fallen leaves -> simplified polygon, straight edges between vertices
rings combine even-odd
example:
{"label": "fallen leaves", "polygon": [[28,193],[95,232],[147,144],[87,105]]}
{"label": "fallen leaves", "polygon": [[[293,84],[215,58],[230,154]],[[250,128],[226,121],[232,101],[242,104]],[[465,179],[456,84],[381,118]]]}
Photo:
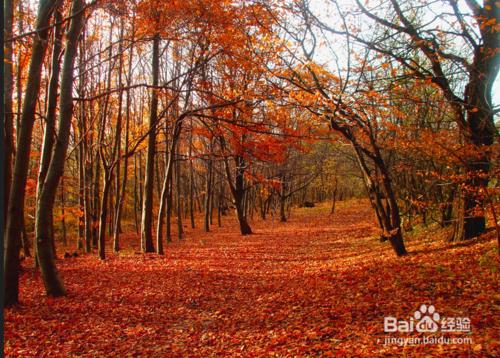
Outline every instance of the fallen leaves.
{"label": "fallen leaves", "polygon": [[[396,258],[388,245],[378,242],[372,212],[366,203],[342,205],[334,216],[328,216],[328,206],[298,210],[287,223],[256,221],[253,225],[257,234],[245,237],[238,235],[236,222],[227,220],[225,227],[208,234],[196,230],[189,233],[187,241],[167,246],[165,256],[133,255],[133,249],[101,263],[95,256],[83,256],[69,260],[60,260],[59,266],[69,292],[68,298],[45,298],[40,275],[25,267],[22,277],[21,306],[5,311],[6,356],[220,356],[331,356],[354,355],[363,356],[402,353],[412,356],[424,354],[449,355],[498,355],[499,350],[493,339],[496,335],[495,296],[498,289],[496,272],[491,269],[497,256],[487,255],[495,245],[494,239],[486,237],[467,245],[449,244],[428,238],[411,238],[407,244],[411,255],[405,258]],[[383,317],[390,315],[406,320],[422,303],[433,304],[444,316],[467,316],[471,318],[473,345],[425,345],[402,347],[384,344]],[[131,236],[122,245],[135,244],[136,238]]]}

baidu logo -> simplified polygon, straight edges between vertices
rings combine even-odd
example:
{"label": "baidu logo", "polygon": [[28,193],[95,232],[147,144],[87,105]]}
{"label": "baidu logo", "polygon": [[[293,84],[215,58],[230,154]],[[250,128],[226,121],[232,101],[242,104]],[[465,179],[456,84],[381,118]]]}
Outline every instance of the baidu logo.
{"label": "baidu logo", "polygon": [[415,331],[421,333],[433,333],[440,330],[443,332],[470,332],[470,319],[466,317],[450,317],[442,318],[433,305],[428,305],[422,304],[417,311],[414,312],[413,317],[411,317],[407,320],[399,320],[395,317],[384,317],[384,332],[388,333],[399,332],[403,332],[407,333]]}

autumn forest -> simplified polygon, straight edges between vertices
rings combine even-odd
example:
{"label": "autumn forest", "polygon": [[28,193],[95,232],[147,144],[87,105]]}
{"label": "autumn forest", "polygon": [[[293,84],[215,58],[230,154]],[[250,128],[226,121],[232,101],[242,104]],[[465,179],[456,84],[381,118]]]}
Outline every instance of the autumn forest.
{"label": "autumn forest", "polygon": [[499,144],[500,110],[500,2],[491,0],[4,0],[1,138],[3,264],[4,354],[9,357],[138,356],[144,357],[267,356],[283,357],[364,356],[498,356],[498,273],[500,234]]}

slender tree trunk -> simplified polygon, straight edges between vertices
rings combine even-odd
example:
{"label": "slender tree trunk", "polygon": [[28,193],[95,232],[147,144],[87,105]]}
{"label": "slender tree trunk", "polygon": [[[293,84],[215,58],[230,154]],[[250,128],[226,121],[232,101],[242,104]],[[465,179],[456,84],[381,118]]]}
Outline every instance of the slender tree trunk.
{"label": "slender tree trunk", "polygon": [[99,222],[98,250],[98,255],[101,260],[105,260],[105,253],[106,223],[108,208],[109,193],[111,188],[112,180],[111,174],[109,168],[105,167],[104,166],[103,184],[103,193],[101,199]]}
{"label": "slender tree trunk", "polygon": [[[93,171],[92,158],[89,143],[90,142],[86,134],[87,129],[86,122],[87,118],[84,103],[81,103],[81,113],[80,118],[81,126],[81,130],[85,135],[81,144],[82,155],[85,161],[84,164],[82,162],[83,170],[84,194],[84,215],[85,225],[84,229],[85,243],[85,252],[89,254],[92,250],[93,224],[92,215],[93,210],[91,196],[91,188]],[[81,45],[81,57],[84,53],[84,38]],[[82,96],[84,93],[84,82],[82,82],[81,87]],[[83,67],[79,68],[84,71]],[[84,81],[84,77],[80,79]]]}
{"label": "slender tree trunk", "polygon": [[84,207],[85,203],[84,196],[85,187],[84,174],[84,169],[83,138],[80,138],[81,142],[78,146],[78,159],[78,201],[79,208],[78,217],[78,231],[77,246],[77,250],[83,249],[84,235],[85,220],[84,213]]}
{"label": "slender tree trunk", "polygon": [[[13,94],[14,87],[13,74],[13,41],[6,41],[4,45],[4,61],[3,66],[4,76],[4,80],[3,84],[4,88],[4,128],[1,129],[4,131],[4,180],[4,212],[2,213],[5,224],[7,217],[7,209],[9,201],[9,194],[12,177],[12,164],[14,152],[14,142],[13,135],[14,131]],[[13,37],[13,22],[14,8],[13,0],[4,0],[4,39],[7,40]],[[19,96],[18,101],[21,101]],[[2,238],[4,234],[2,231]]]}
{"label": "slender tree trunk", "polygon": [[[195,228],[194,205],[194,170],[193,166],[192,149],[192,129],[190,134],[189,153],[189,211],[191,227],[193,229]],[[191,126],[192,128],[192,123]]]}
{"label": "slender tree trunk", "polygon": [[[94,169],[92,177],[94,185],[93,184],[92,199],[92,216],[91,214],[92,222],[92,247],[97,249],[98,243],[98,214],[100,211],[100,181],[99,179],[101,175],[101,162],[98,151],[94,156],[93,160],[95,163]],[[99,137],[103,136],[103,131],[100,131]],[[98,142],[100,143],[102,142],[102,138],[99,138]]]}
{"label": "slender tree trunk", "polygon": [[85,228],[85,252],[89,254],[92,250],[92,225],[91,210],[90,195],[90,191],[88,187],[90,182],[90,181],[87,182],[88,177],[89,176],[85,175],[84,180],[85,184],[84,191],[84,206]]}
{"label": "slender tree trunk", "polygon": [[177,144],[176,156],[177,154],[177,159],[175,168],[176,188],[177,210],[177,219],[178,239],[182,241],[183,235],[182,215],[182,211],[181,180],[181,172],[180,157],[178,154],[179,150],[179,146]]}
{"label": "slender tree trunk", "polygon": [[5,244],[5,298],[4,305],[9,306],[18,303],[19,258],[23,221],[25,197],[25,189],[27,180],[32,136],[37,100],[39,94],[42,68],[48,41],[48,27],[52,13],[58,1],[40,0],[38,10],[36,26],[37,34],[33,39],[31,58],[28,75],[20,124],[17,134],[17,147],[13,173],[13,181],[10,189]]}
{"label": "slender tree trunk", "polygon": [[204,231],[209,233],[210,229],[210,217],[209,219],[210,213],[211,200],[212,182],[212,160],[211,155],[207,163],[207,175],[205,191],[205,203],[204,208],[205,212],[204,217]]}
{"label": "slender tree trunk", "polygon": [[[224,208],[225,203],[224,202],[224,183],[223,179],[222,174],[220,174],[219,177],[219,183],[220,181],[219,190],[218,209],[218,227],[222,227],[222,216]],[[219,167],[219,173],[223,172],[221,167]]]}
{"label": "slender tree trunk", "polygon": [[[22,75],[23,71],[22,58],[22,53],[23,52],[19,51],[17,59],[16,83],[17,101],[16,129],[19,130],[21,121],[22,109]],[[23,16],[18,16],[18,33],[24,33],[24,25]],[[23,1],[18,1],[18,12],[19,14],[23,13]],[[13,143],[14,147],[13,148],[13,152],[15,155],[15,143]]]}
{"label": "slender tree trunk", "polygon": [[[26,230],[25,219],[23,216],[23,220],[22,239],[22,246],[23,252],[25,257],[31,257],[30,248],[30,244],[28,235]],[[55,248],[54,251],[55,253]]]}
{"label": "slender tree trunk", "polygon": [[[178,117],[174,124],[170,145],[168,148],[168,152],[167,163],[165,169],[164,181],[161,193],[160,204],[157,226],[157,242],[161,242],[161,237],[163,226],[163,218],[166,210],[166,241],[171,243],[171,223],[172,201],[172,175],[178,141],[182,128],[182,119]],[[160,249],[156,251],[160,254]]]}
{"label": "slender tree trunk", "polygon": [[[56,133],[56,114],[58,94],[60,70],[60,57],[62,50],[62,34],[63,36],[61,25],[55,27],[53,38],[53,45],[51,65],[51,74],[48,87],[48,94],[45,127],[43,142],[42,147],[37,186],[36,202],[40,201],[40,196],[49,166],[55,141]],[[61,21],[62,15],[59,9],[56,9],[54,15],[54,21],[57,23]],[[53,227],[53,223],[51,223],[51,227]]]}
{"label": "slender tree trunk", "polygon": [[61,217],[62,217],[61,221],[62,237],[62,241],[64,246],[67,246],[67,233],[66,229],[65,212],[65,208],[64,181],[64,177],[61,178],[60,188],[60,192],[61,212]]}
{"label": "slender tree trunk", "polygon": [[[92,158],[88,150],[87,139],[85,137],[82,143],[82,151],[83,157],[86,165],[82,164],[83,168],[84,196],[84,214],[85,226],[84,230],[85,242],[85,252],[89,254],[92,250],[92,240],[93,230],[92,209],[91,194],[92,172],[92,162],[86,160]],[[86,133],[86,115],[84,106],[81,110],[81,117],[80,119],[81,123],[82,133]],[[80,48],[83,50],[83,46]],[[80,53],[83,55],[83,52]],[[83,102],[81,105],[83,106]]]}
{"label": "slender tree trunk", "polygon": [[139,183],[137,172],[137,160],[138,154],[134,155],[134,216],[135,228],[137,235],[139,232],[139,224],[138,215],[139,208],[141,205],[140,200],[140,196],[138,192],[138,181]]}
{"label": "slender tree trunk", "polygon": [[[123,171],[123,175],[120,192],[118,193],[117,200],[116,219],[113,243],[114,251],[118,252],[120,248],[119,243],[119,235],[121,232],[121,220],[123,207],[125,199],[128,170],[128,156],[126,156],[124,160]],[[128,153],[129,139],[130,111],[131,101],[130,90],[127,90],[126,101],[126,112],[125,135],[125,147],[124,152]],[[131,86],[133,55],[133,47],[131,47],[128,61],[128,75],[127,86]],[[132,19],[132,40],[134,37],[135,27],[135,23]],[[116,172],[119,172],[118,168]],[[116,185],[119,185],[118,181]],[[123,23],[122,28],[123,30]]]}
{"label": "slender tree trunk", "polygon": [[382,184],[390,207],[385,208],[382,202],[382,194],[378,185],[374,182],[362,153],[358,147],[354,146],[355,151],[359,166],[363,174],[364,181],[370,197],[372,198],[372,205],[374,206],[379,222],[382,226],[382,240],[388,239],[397,256],[403,256],[407,254],[402,235],[401,228],[401,223],[398,206],[395,197],[390,179],[380,156],[377,157],[376,165],[382,172]]}
{"label": "slender tree trunk", "polygon": [[335,177],[333,194],[332,195],[332,204],[330,214],[334,214],[336,205],[337,198],[338,184],[338,180],[336,175]]}
{"label": "slender tree trunk", "polygon": [[36,220],[36,236],[38,259],[47,294],[53,296],[60,296],[66,293],[55,264],[52,247],[53,238],[49,229],[51,216],[53,209],[57,187],[60,179],[63,174],[65,161],[69,140],[73,110],[73,95],[72,97],[74,63],[78,46],[78,37],[83,26],[83,10],[84,2],[80,0],[72,0],[72,17],[66,39],[66,45],[62,72],[59,121],[58,133],[51,159],[38,204]]}
{"label": "slender tree trunk", "polygon": [[[113,251],[118,253],[119,249],[118,233],[120,232],[120,224],[115,214],[120,210],[121,194],[120,169],[121,159],[121,144],[122,130],[123,108],[122,110],[123,102],[123,92],[121,89],[118,93],[118,113],[116,123],[115,139],[113,149],[112,157],[116,164],[115,166],[111,166],[111,177],[116,168],[115,195],[115,210],[110,212],[112,223],[109,227],[112,231],[109,235],[113,234]],[[122,17],[120,25],[120,36],[118,50],[119,61],[118,76],[118,85],[120,89],[123,85],[122,81],[123,73],[123,53],[124,21]]]}
{"label": "slender tree trunk", "polygon": [[[80,142],[78,148],[80,161],[79,166],[79,173],[80,195],[79,199],[81,212],[80,216],[83,227],[83,235],[82,239],[86,253],[91,253],[92,228],[91,213],[90,190],[91,176],[92,166],[90,161],[87,160],[90,158],[88,151],[88,140],[86,118],[86,109],[85,102],[80,102],[78,124]],[[85,97],[86,74],[85,67],[85,27],[82,31],[80,43],[79,84],[79,97]]]}
{"label": "slender tree trunk", "polygon": [[[157,223],[156,242],[157,240],[157,254],[164,254],[163,247],[163,239],[162,237],[165,212],[167,208],[166,207],[171,205],[168,202],[169,186],[170,188],[173,154],[173,148],[169,145],[167,137],[166,152],[166,160],[164,178],[162,189],[160,197],[160,204]],[[165,129],[168,130],[168,128]]]}
{"label": "slender tree trunk", "polygon": [[[146,168],[144,188],[144,197],[142,209],[141,232],[141,247],[143,252],[154,252],[154,248],[152,236],[152,218],[153,200],[154,178],[154,166],[155,156],[156,134],[157,116],[158,104],[158,96],[156,90],[153,90],[151,98],[149,128],[147,152]],[[153,69],[153,86],[158,86],[159,70],[159,51],[160,39],[159,35],[155,35],[153,42],[152,67]]]}
{"label": "slender tree trunk", "polygon": [[171,231],[171,226],[172,228],[171,221],[172,216],[173,198],[173,184],[172,180],[169,180],[168,183],[167,201],[166,216],[166,239],[167,243],[168,243],[172,242]]}

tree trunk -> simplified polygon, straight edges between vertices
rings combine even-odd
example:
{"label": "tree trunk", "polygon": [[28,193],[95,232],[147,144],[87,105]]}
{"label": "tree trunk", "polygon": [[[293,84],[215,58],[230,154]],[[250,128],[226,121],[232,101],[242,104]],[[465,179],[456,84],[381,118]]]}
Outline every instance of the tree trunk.
{"label": "tree trunk", "polygon": [[166,215],[166,235],[165,233],[167,243],[168,243],[172,242],[171,231],[171,226],[172,228],[171,221],[172,214],[173,198],[173,185],[172,180],[168,180],[167,194]]}
{"label": "tree trunk", "polygon": [[[48,87],[48,95],[44,134],[42,146],[37,185],[36,202],[40,201],[40,196],[50,163],[56,135],[56,114],[58,94],[60,70],[60,57],[62,50],[62,28],[60,25],[55,27],[53,39],[53,44],[51,66],[51,74]],[[56,9],[54,15],[54,20],[56,23],[61,21],[62,15],[59,9]],[[51,225],[52,229],[54,225],[52,221]],[[53,229],[51,236],[54,237]]]}
{"label": "tree trunk", "polygon": [[80,0],[72,0],[72,18],[66,38],[66,45],[62,72],[59,121],[58,133],[51,159],[38,204],[36,222],[36,238],[38,259],[47,294],[53,296],[60,296],[65,294],[65,290],[57,271],[51,246],[54,239],[48,229],[54,204],[57,187],[60,179],[63,174],[65,161],[69,140],[73,110],[73,95],[72,97],[74,63],[78,46],[78,37],[83,26],[83,10],[84,2]]}
{"label": "tree trunk", "polygon": [[[152,236],[152,217],[153,201],[154,179],[154,168],[155,156],[156,134],[157,114],[158,106],[158,93],[153,89],[151,99],[148,140],[144,190],[144,194],[142,210],[141,231],[141,247],[143,252],[154,252],[154,248]],[[155,35],[153,42],[152,64],[153,72],[153,86],[158,86],[159,70],[159,51],[160,39],[159,35]]]}
{"label": "tree trunk", "polygon": [[[84,161],[83,142],[84,138],[82,136],[80,139],[81,142],[78,146],[78,205],[79,209],[78,216],[78,231],[77,246],[77,250],[83,249],[84,235],[85,219],[84,214],[84,207],[85,203],[84,196],[85,187],[84,174]],[[81,132],[81,128],[79,131]]]}
{"label": "tree trunk", "polygon": [[[4,88],[4,100],[3,104],[4,128],[0,129],[4,131],[4,175],[3,202],[4,212],[1,214],[5,223],[7,216],[7,209],[9,201],[9,194],[12,177],[12,163],[14,152],[14,145],[13,136],[14,128],[13,124],[14,120],[13,105],[13,87],[14,83],[13,78],[13,41],[6,41],[4,44],[4,63],[3,61],[4,80],[3,84]],[[13,19],[14,13],[13,0],[4,0],[4,41],[13,37]],[[3,238],[4,232],[1,233]]]}
{"label": "tree trunk", "polygon": [[[123,207],[125,199],[128,170],[128,156],[124,157],[123,170],[123,176],[121,185],[121,189],[117,194],[117,205],[115,219],[113,243],[113,251],[118,252],[120,248],[119,241],[119,236],[121,232],[121,220]],[[128,151],[130,116],[130,111],[131,101],[130,90],[127,90],[126,101],[125,138],[125,145],[124,152],[127,153]],[[132,74],[133,52],[133,47],[131,47],[128,62],[128,75],[127,86],[131,86]],[[134,37],[135,27],[135,23],[132,19],[132,40]],[[122,25],[122,32],[123,30],[123,23]],[[117,186],[119,185],[117,180]],[[117,175],[118,180],[119,175]],[[117,171],[119,173],[118,168]]]}
{"label": "tree trunk", "polygon": [[103,190],[100,207],[101,207],[99,218],[99,225],[98,248],[98,255],[101,260],[105,260],[105,251],[106,223],[108,208],[108,200],[109,194],[111,187],[112,179],[111,174],[108,168],[104,167],[103,184]]}
{"label": "tree trunk", "polygon": [[226,171],[235,203],[236,209],[237,218],[240,226],[240,231],[242,235],[248,235],[253,233],[245,215],[244,206],[244,196],[245,192],[244,179],[245,163],[243,158],[237,155],[235,159],[236,166],[235,171],[236,171],[234,185],[232,181],[227,161],[226,162]]}
{"label": "tree trunk", "polygon": [[25,190],[27,179],[33,126],[35,119],[35,111],[40,88],[41,72],[48,42],[49,26],[50,17],[58,1],[54,0],[40,0],[38,10],[36,27],[38,35],[33,38],[32,50],[21,118],[20,122],[21,126],[17,133],[17,147],[13,173],[13,181],[10,189],[6,232],[5,265],[5,298],[4,305],[9,306],[18,303],[19,253],[21,241],[25,196]]}
{"label": "tree trunk", "polygon": [[191,227],[193,229],[195,228],[194,205],[194,171],[192,154],[193,144],[193,122],[191,119],[191,127],[189,139],[189,212]]}
{"label": "tree trunk", "polygon": [[236,209],[237,217],[239,223],[241,235],[249,235],[253,233],[250,226],[244,213],[243,201],[243,197],[244,196],[239,193],[234,196]]}
{"label": "tree trunk", "polygon": [[205,192],[204,215],[204,231],[209,233],[210,229],[210,204],[212,185],[211,180],[212,182],[212,159],[211,156],[208,160],[207,165],[207,174]]}
{"label": "tree trunk", "polygon": [[[92,202],[92,212],[91,216],[92,222],[92,247],[97,249],[98,243],[98,214],[100,211],[100,180],[99,180],[101,173],[101,162],[98,151],[94,157],[95,165],[95,169],[92,176],[93,181]],[[98,142],[102,144],[102,138],[99,138]],[[105,131],[100,131],[100,136],[102,136]]]}
{"label": "tree trunk", "polygon": [[331,209],[330,214],[334,214],[336,205],[337,197],[338,186],[338,182],[337,177],[335,177],[335,181],[334,188],[332,196],[332,205]]}
{"label": "tree trunk", "polygon": [[[500,53],[496,51],[488,51],[488,49],[494,50],[498,48],[498,31],[490,30],[488,26],[480,29],[483,40],[482,46],[476,46],[472,66],[473,70],[470,74],[469,81],[464,92],[467,114],[465,137],[467,143],[473,145],[479,154],[469,159],[466,167],[467,175],[466,187],[472,190],[464,190],[464,222],[463,239],[470,239],[481,235],[486,229],[486,221],[484,213],[485,200],[484,193],[488,185],[491,168],[491,155],[487,151],[495,142],[498,133],[495,123],[493,111],[492,91],[500,66]],[[485,18],[496,19],[497,23],[500,15],[500,9],[495,1],[484,1]]]}
{"label": "tree trunk", "polygon": [[64,181],[64,177],[61,178],[60,189],[60,193],[61,211],[61,215],[62,219],[61,220],[62,238],[62,242],[64,246],[67,246],[67,233],[66,229],[65,212],[65,208]]}
{"label": "tree trunk", "polygon": [[177,210],[177,222],[178,240],[182,240],[183,236],[182,213],[181,181],[181,173],[180,156],[178,155],[179,149],[178,144],[176,152],[177,158],[175,168],[176,188]]}
{"label": "tree trunk", "polygon": [[376,157],[375,164],[381,173],[382,183],[388,203],[388,208],[384,207],[382,200],[383,195],[378,184],[374,182],[374,180],[371,175],[365,159],[358,146],[354,145],[354,147],[359,166],[363,175],[364,182],[370,197],[378,219],[382,229],[382,241],[389,240],[397,256],[403,256],[408,254],[405,248],[401,231],[401,222],[397,203],[389,176],[381,157],[373,155]]}
{"label": "tree trunk", "polygon": [[137,160],[138,154],[134,155],[134,216],[135,228],[137,235],[139,232],[139,223],[138,216],[139,206],[141,206],[139,188],[138,190],[139,183],[137,165]]}
{"label": "tree trunk", "polygon": [[280,208],[280,222],[285,222],[287,221],[286,210],[286,196],[282,195],[279,196]]}
{"label": "tree trunk", "polygon": [[[166,139],[165,168],[164,178],[161,192],[160,197],[160,203],[157,221],[156,242],[156,252],[161,255],[164,253],[163,246],[163,240],[162,236],[163,232],[164,220],[167,202],[168,190],[170,183],[170,179],[169,170],[171,170],[169,166],[171,166],[170,159],[172,154],[171,149],[169,152],[168,136]],[[168,133],[168,125],[165,126],[166,133]]]}

